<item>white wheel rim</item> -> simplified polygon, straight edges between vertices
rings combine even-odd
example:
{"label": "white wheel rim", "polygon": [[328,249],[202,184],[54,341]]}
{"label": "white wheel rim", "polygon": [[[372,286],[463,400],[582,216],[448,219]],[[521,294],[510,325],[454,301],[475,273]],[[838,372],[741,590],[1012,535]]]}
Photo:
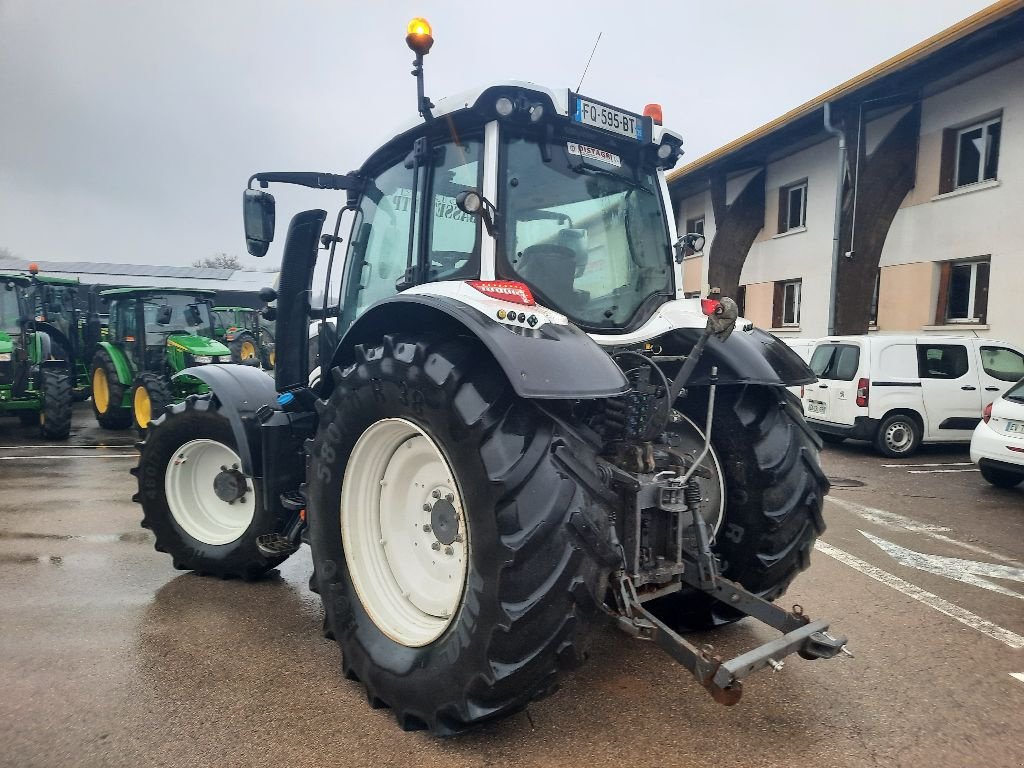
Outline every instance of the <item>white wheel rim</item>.
{"label": "white wheel rim", "polygon": [[452,621],[462,600],[469,560],[469,534],[462,500],[452,469],[434,440],[418,426],[403,419],[384,419],[370,426],[358,439],[349,459],[343,481],[340,514],[342,541],[349,573],[361,603],[376,626],[393,641],[409,647],[423,647],[440,637]]}
{"label": "white wheel rim", "polygon": [[224,467],[237,469],[242,461],[232,449],[221,443],[210,439],[198,439],[183,444],[172,456],[168,463],[165,478],[165,493],[172,517],[187,534],[198,541],[211,545],[229,544],[241,537],[251,524],[255,513],[255,498],[251,479],[246,478],[247,493],[240,499],[230,503],[220,498],[214,491],[214,482]]}

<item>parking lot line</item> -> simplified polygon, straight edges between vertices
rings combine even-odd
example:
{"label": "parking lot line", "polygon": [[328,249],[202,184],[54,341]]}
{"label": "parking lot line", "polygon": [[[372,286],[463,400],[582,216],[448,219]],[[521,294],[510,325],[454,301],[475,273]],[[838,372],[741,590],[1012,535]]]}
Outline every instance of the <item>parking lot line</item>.
{"label": "parking lot line", "polygon": [[979,472],[980,470],[976,468],[970,469],[948,469],[926,470],[908,470],[908,474],[918,474],[941,473],[951,473],[974,472]]}
{"label": "parking lot line", "polygon": [[819,540],[815,544],[816,549],[871,578],[960,622],[1014,649],[1024,648],[1024,637],[989,621],[940,597],[831,545]]}
{"label": "parking lot line", "polygon": [[928,463],[912,464],[908,463],[898,464],[884,464],[880,466],[888,468],[899,468],[922,467],[948,467],[971,466],[973,462],[949,462],[947,463]]}
{"label": "parking lot line", "polygon": [[100,459],[123,458],[138,458],[138,454],[115,454],[93,455],[84,455],[61,454],[57,455],[44,455],[22,456],[0,456],[0,461],[17,460],[59,459]]}
{"label": "parking lot line", "polygon": [[1024,673],[1009,673],[1011,676],[1021,682],[1024,682]]}

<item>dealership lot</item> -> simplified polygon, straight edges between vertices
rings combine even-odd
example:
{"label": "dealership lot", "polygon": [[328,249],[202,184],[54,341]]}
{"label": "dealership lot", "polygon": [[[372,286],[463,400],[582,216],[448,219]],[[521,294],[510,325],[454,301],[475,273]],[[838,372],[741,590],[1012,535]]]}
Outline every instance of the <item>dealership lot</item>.
{"label": "dealership lot", "polygon": [[[883,459],[858,442],[825,449],[824,464],[835,485],[826,507],[827,530],[809,570],[785,597],[849,636],[854,658],[810,663],[793,657],[778,674],[762,673],[747,680],[743,701],[729,710],[716,704],[665,653],[606,628],[596,634],[590,661],[555,694],[511,718],[447,742],[398,730],[388,710],[370,710],[359,685],[342,679],[336,646],[320,636],[320,599],[306,588],[311,566],[305,549],[283,565],[280,576],[252,584],[206,579],[173,570],[167,557],[155,552],[132,496],[133,436],[96,430],[87,405],[76,407],[75,431],[69,443],[40,443],[14,420],[0,421],[0,665],[6,689],[0,700],[1,765],[514,765],[549,766],[627,764],[848,765],[1012,766],[1024,760],[1024,491],[992,488],[970,466],[966,447],[927,447],[908,461]],[[725,655],[771,637],[771,630],[745,622],[701,637]]]}

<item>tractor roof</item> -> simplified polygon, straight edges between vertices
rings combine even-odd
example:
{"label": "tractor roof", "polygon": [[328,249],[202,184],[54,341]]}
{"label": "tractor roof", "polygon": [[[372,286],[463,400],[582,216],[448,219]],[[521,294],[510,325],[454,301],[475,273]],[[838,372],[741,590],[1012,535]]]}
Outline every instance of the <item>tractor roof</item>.
{"label": "tractor roof", "polygon": [[[76,278],[65,278],[42,275],[35,275],[35,279],[41,283],[53,285],[64,285],[77,286],[81,282]],[[27,285],[31,283],[32,279],[31,275],[19,272],[6,272],[0,271],[0,280],[7,280],[22,285]]]}
{"label": "tractor roof", "polygon": [[109,297],[124,297],[148,295],[171,294],[208,297],[216,294],[216,291],[211,289],[177,288],[134,287],[127,288],[118,288],[105,290],[100,292],[100,296]]}

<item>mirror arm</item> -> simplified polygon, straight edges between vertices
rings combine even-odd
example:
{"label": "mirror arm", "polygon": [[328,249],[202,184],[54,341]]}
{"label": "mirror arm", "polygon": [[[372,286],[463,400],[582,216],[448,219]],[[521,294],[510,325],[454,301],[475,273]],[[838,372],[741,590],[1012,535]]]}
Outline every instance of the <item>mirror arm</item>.
{"label": "mirror arm", "polygon": [[312,172],[260,172],[252,175],[248,182],[248,188],[253,188],[253,182],[258,181],[261,188],[266,188],[270,182],[292,184],[316,189],[339,190],[357,190],[361,188],[362,179],[354,172],[346,174],[339,174]]}

